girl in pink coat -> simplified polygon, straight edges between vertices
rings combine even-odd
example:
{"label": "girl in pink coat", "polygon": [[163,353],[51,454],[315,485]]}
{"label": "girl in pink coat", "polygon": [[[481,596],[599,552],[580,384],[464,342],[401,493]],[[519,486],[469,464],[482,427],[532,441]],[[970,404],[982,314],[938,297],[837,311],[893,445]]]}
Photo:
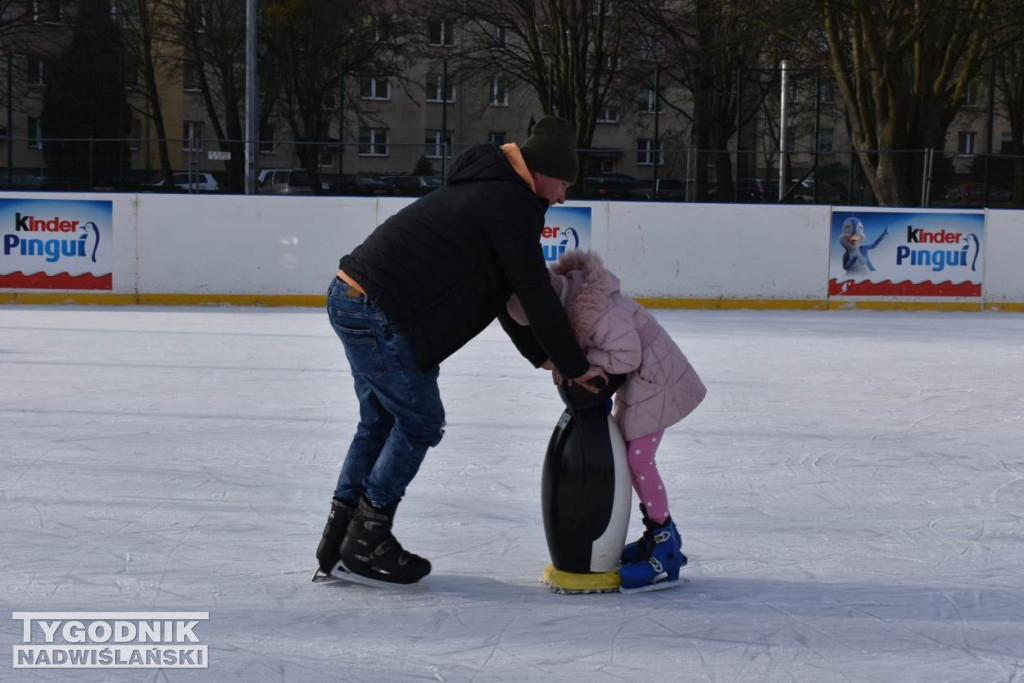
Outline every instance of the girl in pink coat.
{"label": "girl in pink coat", "polygon": [[[669,587],[678,581],[679,570],[688,561],[681,551],[680,537],[669,513],[667,494],[655,463],[655,454],[666,428],[680,421],[696,408],[705,397],[706,389],[693,367],[665,330],[643,306],[621,294],[619,279],[606,269],[597,255],[587,251],[572,251],[564,254],[551,268],[552,285],[563,303],[580,345],[592,365],[600,366],[609,374],[625,374],[628,379],[617,392],[613,411],[627,445],[627,458],[634,488],[640,499],[646,531],[642,539],[626,546],[622,555],[620,571],[623,591],[660,589]],[[517,299],[514,295],[507,306],[510,317],[522,326],[529,324]]]}

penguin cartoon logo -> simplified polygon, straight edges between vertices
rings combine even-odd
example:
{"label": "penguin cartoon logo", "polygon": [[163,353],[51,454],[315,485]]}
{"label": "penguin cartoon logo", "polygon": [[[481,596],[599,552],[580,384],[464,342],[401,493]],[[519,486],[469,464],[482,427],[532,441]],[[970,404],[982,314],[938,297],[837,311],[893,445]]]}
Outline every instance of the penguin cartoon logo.
{"label": "penguin cartoon logo", "polygon": [[89,231],[91,230],[94,238],[93,245],[91,252],[91,259],[94,264],[96,261],[96,255],[100,242],[100,232],[98,226],[93,222],[88,222],[83,225],[84,234],[79,238],[83,240],[87,240],[89,236]]}
{"label": "penguin cartoon logo", "polygon": [[575,250],[579,248],[580,240],[578,233],[574,228],[565,228],[562,233],[564,237],[559,245],[559,254],[563,254],[568,250]]}
{"label": "penguin cartoon logo", "polygon": [[844,249],[842,264],[845,272],[863,272],[865,268],[873,273],[876,269],[869,259],[868,252],[878,246],[888,233],[888,226],[872,244],[868,245],[863,244],[865,237],[865,230],[863,222],[854,216],[845,220],[842,226],[839,238],[839,243]]}

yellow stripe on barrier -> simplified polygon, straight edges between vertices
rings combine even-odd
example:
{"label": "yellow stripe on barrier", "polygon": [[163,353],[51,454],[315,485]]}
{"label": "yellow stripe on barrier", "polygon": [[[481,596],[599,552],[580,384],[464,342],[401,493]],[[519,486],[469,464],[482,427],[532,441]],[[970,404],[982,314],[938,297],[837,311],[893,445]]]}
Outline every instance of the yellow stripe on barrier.
{"label": "yellow stripe on barrier", "polygon": [[72,304],[83,305],[133,305],[137,303],[137,297],[133,294],[91,293],[70,293],[62,292],[58,293],[40,292],[0,292],[0,304],[9,304],[14,303],[32,305],[67,305]]}
{"label": "yellow stripe on barrier", "polygon": [[[227,293],[143,293],[138,294],[16,291],[12,292],[0,292],[0,304],[53,305],[105,305],[110,306],[133,305],[160,306],[214,306],[219,305],[249,307],[325,307],[326,295],[231,294]],[[1024,303],[1008,302],[882,301],[808,299],[714,298],[636,298],[645,307],[657,309],[749,310],[854,310],[935,311],[992,311],[1024,313]]]}
{"label": "yellow stripe on barrier", "polygon": [[982,310],[980,302],[911,301],[867,301],[829,300],[828,310],[869,310],[892,311],[953,311],[978,312]]}
{"label": "yellow stripe on barrier", "polygon": [[148,293],[132,294],[98,293],[76,293],[0,292],[0,304],[15,303],[33,305],[93,305],[198,306],[224,305],[250,307],[326,307],[327,295],[280,295],[234,294]]}
{"label": "yellow stripe on barrier", "polygon": [[138,304],[143,305],[192,306],[201,305],[227,305],[249,307],[257,306],[272,307],[325,307],[327,300],[326,294],[320,295],[274,295],[240,294],[140,294],[138,296]]}
{"label": "yellow stripe on barrier", "polygon": [[741,309],[780,310],[825,310],[827,306],[827,300],[811,299],[770,299],[748,298],[635,298],[638,303],[649,308],[690,309],[720,309],[724,310]]}

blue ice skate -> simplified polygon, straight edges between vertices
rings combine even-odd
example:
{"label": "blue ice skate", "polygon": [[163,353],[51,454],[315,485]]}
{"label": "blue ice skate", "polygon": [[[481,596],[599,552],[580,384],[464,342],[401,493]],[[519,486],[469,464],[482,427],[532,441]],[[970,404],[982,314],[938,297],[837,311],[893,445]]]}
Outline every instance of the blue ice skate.
{"label": "blue ice skate", "polygon": [[647,550],[651,543],[650,520],[647,515],[647,510],[642,502],[639,506],[642,516],[642,520],[645,526],[645,531],[639,540],[627,543],[622,552],[620,559],[620,564],[624,566],[638,560],[646,554]]}
{"label": "blue ice skate", "polygon": [[681,540],[675,525],[669,517],[661,526],[645,518],[646,533],[639,543],[646,546],[639,557],[621,567],[620,572],[622,593],[640,592],[666,589],[678,584],[680,569],[687,564],[687,559],[681,550]]}

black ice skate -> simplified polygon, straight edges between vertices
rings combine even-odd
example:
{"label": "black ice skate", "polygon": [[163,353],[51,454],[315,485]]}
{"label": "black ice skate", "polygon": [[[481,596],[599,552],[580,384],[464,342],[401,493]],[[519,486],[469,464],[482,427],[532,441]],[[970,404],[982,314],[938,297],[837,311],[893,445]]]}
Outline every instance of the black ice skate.
{"label": "black ice skate", "polygon": [[314,582],[324,580],[344,570],[338,566],[340,558],[340,547],[355,511],[355,507],[337,498],[333,498],[331,502],[331,509],[322,534],[322,538],[317,549],[316,554],[319,566],[313,577]]}
{"label": "black ice skate", "polygon": [[398,500],[383,508],[376,508],[362,497],[340,548],[340,566],[347,574],[334,574],[355,582],[376,585],[410,584],[418,581],[430,572],[431,566],[428,560],[404,550],[391,532]]}

